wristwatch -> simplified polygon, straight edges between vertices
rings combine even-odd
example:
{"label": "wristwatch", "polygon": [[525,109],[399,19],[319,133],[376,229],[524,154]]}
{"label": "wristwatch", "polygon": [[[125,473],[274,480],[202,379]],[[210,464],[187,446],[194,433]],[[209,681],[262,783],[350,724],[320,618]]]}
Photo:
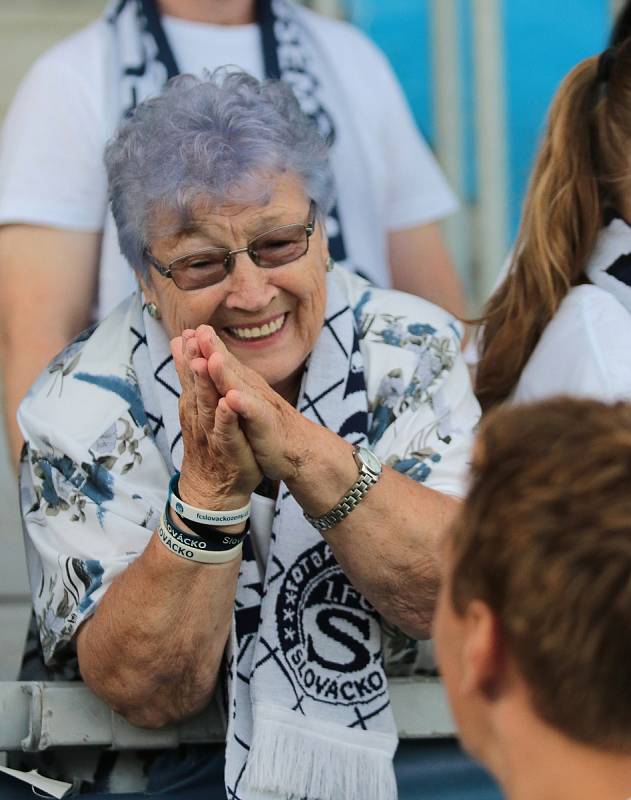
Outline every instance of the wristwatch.
{"label": "wristwatch", "polygon": [[318,517],[313,517],[305,512],[304,515],[310,524],[320,531],[326,531],[333,527],[343,520],[353,509],[357,507],[368,491],[370,487],[378,481],[382,471],[382,465],[377,456],[370,450],[364,447],[358,446],[353,450],[353,456],[359,470],[358,478],[336,505],[327,513]]}

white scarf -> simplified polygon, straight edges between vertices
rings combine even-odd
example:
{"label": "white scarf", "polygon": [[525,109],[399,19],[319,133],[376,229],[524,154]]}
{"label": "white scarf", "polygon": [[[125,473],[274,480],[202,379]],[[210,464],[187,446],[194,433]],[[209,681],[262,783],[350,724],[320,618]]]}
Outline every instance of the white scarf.
{"label": "white scarf", "polygon": [[631,228],[621,217],[614,217],[600,232],[593,252],[585,271],[591,282],[616,297],[631,314]]}
{"label": "white scarf", "polygon": [[[327,543],[305,520],[301,509],[283,483],[277,499],[266,574],[260,574],[251,544],[247,542],[238,582],[228,658],[228,730],[226,756],[226,787],[229,800],[269,800],[273,798],[308,798],[316,800],[393,800],[397,794],[392,762],[397,740],[383,665],[379,616],[367,601],[354,590],[338,566]],[[367,400],[362,361],[353,315],[334,271],[327,275],[328,291],[326,315],[322,330],[306,366],[297,407],[305,416],[335,432],[353,444],[366,443],[368,426]],[[163,327],[144,312],[134,321],[133,332],[138,342],[132,357],[145,407],[162,455],[172,469],[179,469],[183,455],[177,403],[180,388]]]}

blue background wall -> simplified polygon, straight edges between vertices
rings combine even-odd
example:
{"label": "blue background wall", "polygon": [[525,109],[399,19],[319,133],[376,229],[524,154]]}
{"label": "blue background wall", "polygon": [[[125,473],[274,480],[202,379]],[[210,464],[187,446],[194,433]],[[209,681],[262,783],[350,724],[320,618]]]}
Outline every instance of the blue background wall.
{"label": "blue background wall", "polygon": [[[502,7],[502,23],[504,43],[508,185],[511,236],[515,233],[522,198],[537,142],[549,103],[563,75],[578,61],[601,50],[605,46],[610,26],[610,3],[606,0],[548,0],[534,3],[530,0],[504,0]],[[405,90],[420,128],[431,143],[434,135],[431,96],[432,76],[430,22],[430,2],[423,0],[345,0],[349,18],[366,32],[387,54]],[[466,135],[467,192],[471,199],[475,194],[475,171],[473,167],[471,0],[458,0],[460,55],[464,84],[462,120]]]}

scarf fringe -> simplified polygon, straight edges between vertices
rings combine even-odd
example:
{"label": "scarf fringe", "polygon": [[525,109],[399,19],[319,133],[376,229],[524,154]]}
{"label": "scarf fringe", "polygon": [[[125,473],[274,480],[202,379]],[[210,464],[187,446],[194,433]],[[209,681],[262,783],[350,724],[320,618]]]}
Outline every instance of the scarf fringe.
{"label": "scarf fringe", "polygon": [[[397,742],[393,735],[371,731],[358,731],[306,718],[296,713],[283,710],[270,714],[270,706],[263,713],[260,707],[255,708],[254,733],[243,781],[256,790],[295,800],[397,800],[397,789],[392,760]],[[289,713],[294,718],[290,721],[283,719]]]}

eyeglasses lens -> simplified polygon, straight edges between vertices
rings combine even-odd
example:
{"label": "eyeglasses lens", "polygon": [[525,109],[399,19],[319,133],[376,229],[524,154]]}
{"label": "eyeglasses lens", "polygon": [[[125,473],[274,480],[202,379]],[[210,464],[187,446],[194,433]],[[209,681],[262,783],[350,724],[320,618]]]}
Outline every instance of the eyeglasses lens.
{"label": "eyeglasses lens", "polygon": [[248,251],[252,259],[258,266],[271,268],[284,265],[298,259],[308,251],[308,238],[304,225],[288,225],[261,235],[250,241],[248,245]]}
{"label": "eyeglasses lens", "polygon": [[229,251],[225,249],[213,248],[195,254],[182,259],[172,268],[172,275],[175,285],[181,290],[192,290],[206,287],[218,283],[223,280],[226,275],[225,260]]}
{"label": "eyeglasses lens", "polygon": [[[272,268],[287,264],[303,256],[308,251],[308,236],[304,225],[296,224],[286,226],[270,231],[252,239],[248,245],[248,254],[254,263],[263,268]],[[172,277],[177,287],[185,291],[204,288],[222,281],[226,275],[226,257],[230,254],[227,249],[211,248],[180,259],[172,268]]]}

